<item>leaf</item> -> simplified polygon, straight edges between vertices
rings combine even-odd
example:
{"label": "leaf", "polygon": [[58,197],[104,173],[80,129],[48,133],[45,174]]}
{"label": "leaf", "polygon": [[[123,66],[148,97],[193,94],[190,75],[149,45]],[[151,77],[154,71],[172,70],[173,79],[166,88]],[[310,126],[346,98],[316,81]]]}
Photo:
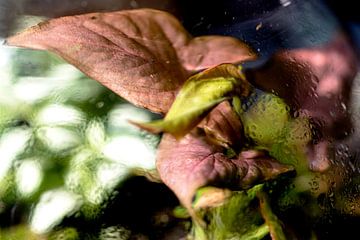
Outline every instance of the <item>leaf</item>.
{"label": "leaf", "polygon": [[250,60],[254,60],[256,57],[256,55],[250,47],[236,39],[231,37],[219,36],[202,36],[194,38],[188,46],[181,51],[181,59],[183,59],[185,69],[192,71],[196,70],[196,71],[205,69],[210,68],[222,63],[237,63]]}
{"label": "leaf", "polygon": [[349,107],[351,96],[351,87],[355,79],[358,72],[358,60],[354,48],[346,34],[340,32],[333,35],[326,43],[312,47],[298,48],[280,51],[274,54],[262,67],[247,71],[247,78],[259,88],[263,89],[268,92],[273,92],[285,100],[291,107],[295,111],[299,110],[317,122],[322,122],[317,127],[325,141],[334,141],[334,139],[341,139],[346,137],[353,127]]}
{"label": "leaf", "polygon": [[154,133],[166,132],[170,133],[178,139],[184,136],[193,128],[201,122],[201,121],[211,109],[224,100],[234,94],[242,96],[246,96],[249,94],[250,84],[246,81],[239,68],[230,64],[223,64],[216,67],[212,68],[193,76],[185,82],[184,86],[182,87],[164,120],[160,120],[149,123],[135,123],[136,125]]}
{"label": "leaf", "polygon": [[248,108],[250,109],[243,111],[240,115],[242,122],[244,126],[244,131],[246,135],[250,138],[258,145],[266,148],[279,141],[282,137],[284,129],[290,118],[289,109],[286,103],[280,98],[272,94],[264,93],[254,100],[256,101]]}
{"label": "leaf", "polygon": [[197,190],[193,200],[192,207],[193,207],[195,211],[200,211],[204,209],[206,209],[218,207],[222,205],[231,197],[232,193],[229,189],[224,188],[220,188],[208,186],[206,186]]}
{"label": "leaf", "polygon": [[265,221],[269,228],[272,240],[286,240],[286,237],[283,231],[280,220],[277,217],[271,210],[270,201],[267,196],[265,192],[260,191],[256,193],[260,201],[260,210],[263,217]]}
{"label": "leaf", "polygon": [[[309,120],[304,117],[299,117],[297,118],[289,119],[286,124],[282,131],[282,137],[278,141],[274,141],[269,151],[270,155],[275,158],[280,162],[286,164],[290,164],[294,166],[299,174],[309,171],[309,163],[314,162],[317,158],[309,158],[309,145],[312,138],[312,132],[310,126]],[[322,156],[321,161],[325,160]]]}
{"label": "leaf", "polygon": [[[194,239],[223,239],[258,240],[262,239],[269,234],[269,227],[264,223],[258,207],[257,198],[257,193],[262,190],[262,185],[257,185],[246,191],[227,191],[225,199],[215,205],[213,204],[205,208],[198,208],[196,209],[202,219],[206,219],[206,224],[202,226],[198,224],[194,224],[193,229],[194,235]],[[206,187],[198,190],[197,195],[196,204],[203,202],[208,199],[213,200],[213,194],[215,197],[226,190],[213,187]]]}
{"label": "leaf", "polygon": [[221,103],[211,111],[199,125],[198,127],[204,129],[207,139],[213,143],[227,148],[234,147],[238,147],[242,142],[242,124],[238,116],[231,106],[227,100]]}
{"label": "leaf", "polygon": [[[45,237],[40,235],[33,232],[28,225],[22,224],[21,225],[19,224],[20,225],[6,227],[0,229],[0,235],[1,239],[9,239],[30,240],[45,240]],[[73,239],[78,239],[76,238],[66,238],[70,240]]]}
{"label": "leaf", "polygon": [[192,38],[181,25],[177,19],[165,12],[148,9],[140,9],[105,13],[96,13],[64,17],[47,21],[7,39],[6,43],[10,45],[52,51],[59,55],[92,78],[98,81],[134,104],[159,113],[166,113],[174,100],[177,91],[187,78],[195,71],[225,63],[236,63],[255,58],[255,54],[247,45],[236,39],[228,37],[215,36]]}
{"label": "leaf", "polygon": [[[269,152],[270,156],[278,160],[280,163],[293,165],[296,169],[298,173],[308,171],[308,159],[309,151],[307,147],[312,139],[312,133],[309,120],[305,117],[300,117],[294,118],[290,116],[290,110],[287,104],[280,98],[272,94],[267,93],[263,93],[252,103],[248,109],[238,109],[239,107],[236,99],[232,100],[235,107],[240,115],[244,129],[245,136],[253,141],[257,148],[264,149]],[[311,158],[309,161],[313,161]]]}
{"label": "leaf", "polygon": [[188,209],[192,209],[192,200],[197,189],[209,185],[234,189],[245,189],[251,187],[255,183],[272,179],[285,172],[292,170],[292,168],[288,166],[280,164],[276,161],[255,151],[250,151],[242,152],[238,158],[234,159],[228,159],[222,152],[224,148],[207,143],[205,137],[193,132],[178,141],[169,134],[164,134],[158,149],[157,162],[157,168],[161,178],[168,187],[173,190],[183,205]]}

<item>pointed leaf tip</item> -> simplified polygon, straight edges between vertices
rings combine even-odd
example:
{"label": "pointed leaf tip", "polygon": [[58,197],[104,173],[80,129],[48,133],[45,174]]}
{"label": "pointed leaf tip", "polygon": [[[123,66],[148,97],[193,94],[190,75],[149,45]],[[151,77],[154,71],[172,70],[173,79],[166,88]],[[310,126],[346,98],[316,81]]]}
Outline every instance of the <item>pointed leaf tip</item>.
{"label": "pointed leaf tip", "polygon": [[139,128],[147,131],[154,134],[158,134],[164,131],[163,127],[161,125],[162,121],[161,120],[157,121],[155,121],[147,123],[142,123],[130,120],[128,120],[129,123]]}

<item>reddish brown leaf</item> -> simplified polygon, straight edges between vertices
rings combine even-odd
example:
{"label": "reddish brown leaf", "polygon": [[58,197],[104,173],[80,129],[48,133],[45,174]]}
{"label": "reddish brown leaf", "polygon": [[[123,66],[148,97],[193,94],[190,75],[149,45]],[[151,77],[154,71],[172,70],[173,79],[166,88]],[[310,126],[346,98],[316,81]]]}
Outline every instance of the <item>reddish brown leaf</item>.
{"label": "reddish brown leaf", "polygon": [[186,47],[180,51],[180,58],[182,59],[183,65],[188,71],[200,70],[213,67],[214,66],[221,63],[234,63],[241,62],[247,60],[255,59],[256,54],[244,43],[232,37],[208,36],[207,36],[193,38]]}
{"label": "reddish brown leaf", "polygon": [[204,186],[211,185],[236,189],[243,188],[248,188],[258,182],[274,178],[280,174],[291,170],[290,167],[280,164],[276,161],[265,156],[261,156],[256,152],[244,152],[236,159],[228,159],[222,152],[223,149],[207,143],[204,138],[195,133],[191,133],[181,140],[177,142],[170,134],[165,134],[160,144],[158,152],[157,167],[161,178],[165,184],[173,190],[185,207],[191,208],[192,199],[197,189]]}
{"label": "reddish brown leaf", "polygon": [[190,74],[197,70],[217,65],[224,62],[239,62],[254,58],[254,54],[248,46],[238,40],[227,37],[205,37],[192,39],[176,18],[164,12],[146,9],[105,13],[97,13],[66,17],[55,19],[42,23],[8,39],[7,44],[16,46],[53,51],[91,77],[97,80],[115,92],[136,105],[147,108],[155,112],[166,113],[173,101],[177,91]]}
{"label": "reddish brown leaf", "polygon": [[200,123],[199,127],[204,129],[208,139],[215,144],[227,147],[239,146],[241,142],[242,138],[241,132],[243,127],[239,118],[232,108],[229,102],[227,101],[220,104],[210,112],[204,120]]}

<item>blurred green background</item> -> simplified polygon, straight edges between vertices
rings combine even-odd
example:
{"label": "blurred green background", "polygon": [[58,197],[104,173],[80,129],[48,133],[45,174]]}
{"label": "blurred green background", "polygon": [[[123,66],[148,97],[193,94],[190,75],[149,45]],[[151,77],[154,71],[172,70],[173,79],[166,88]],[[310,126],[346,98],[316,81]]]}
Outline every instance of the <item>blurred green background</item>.
{"label": "blurred green background", "polygon": [[[93,80],[88,78],[75,68],[54,55],[44,51],[36,51],[19,49],[2,46],[0,52],[0,239],[144,239],[148,239],[150,228],[163,227],[171,222],[165,212],[155,213],[158,209],[177,204],[177,200],[163,185],[148,181],[143,177],[135,178],[131,176],[150,176],[155,167],[155,151],[159,140],[158,136],[150,135],[129,124],[128,119],[144,122],[158,117],[145,110],[136,108]],[[132,228],[136,230],[135,238]]]}

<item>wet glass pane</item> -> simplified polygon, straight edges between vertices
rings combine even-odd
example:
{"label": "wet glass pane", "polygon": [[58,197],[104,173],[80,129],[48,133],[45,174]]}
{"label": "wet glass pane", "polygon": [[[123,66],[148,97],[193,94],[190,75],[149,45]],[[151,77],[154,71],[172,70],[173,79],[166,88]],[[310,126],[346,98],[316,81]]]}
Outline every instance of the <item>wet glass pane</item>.
{"label": "wet glass pane", "polygon": [[0,59],[0,239],[8,240],[17,239],[101,239],[346,239],[351,237],[360,225],[359,124],[360,110],[360,81],[359,74],[360,20],[354,12],[354,4],[344,5],[344,12],[337,1],[284,0],[226,1],[143,1],[139,0],[31,1],[0,0]]}

